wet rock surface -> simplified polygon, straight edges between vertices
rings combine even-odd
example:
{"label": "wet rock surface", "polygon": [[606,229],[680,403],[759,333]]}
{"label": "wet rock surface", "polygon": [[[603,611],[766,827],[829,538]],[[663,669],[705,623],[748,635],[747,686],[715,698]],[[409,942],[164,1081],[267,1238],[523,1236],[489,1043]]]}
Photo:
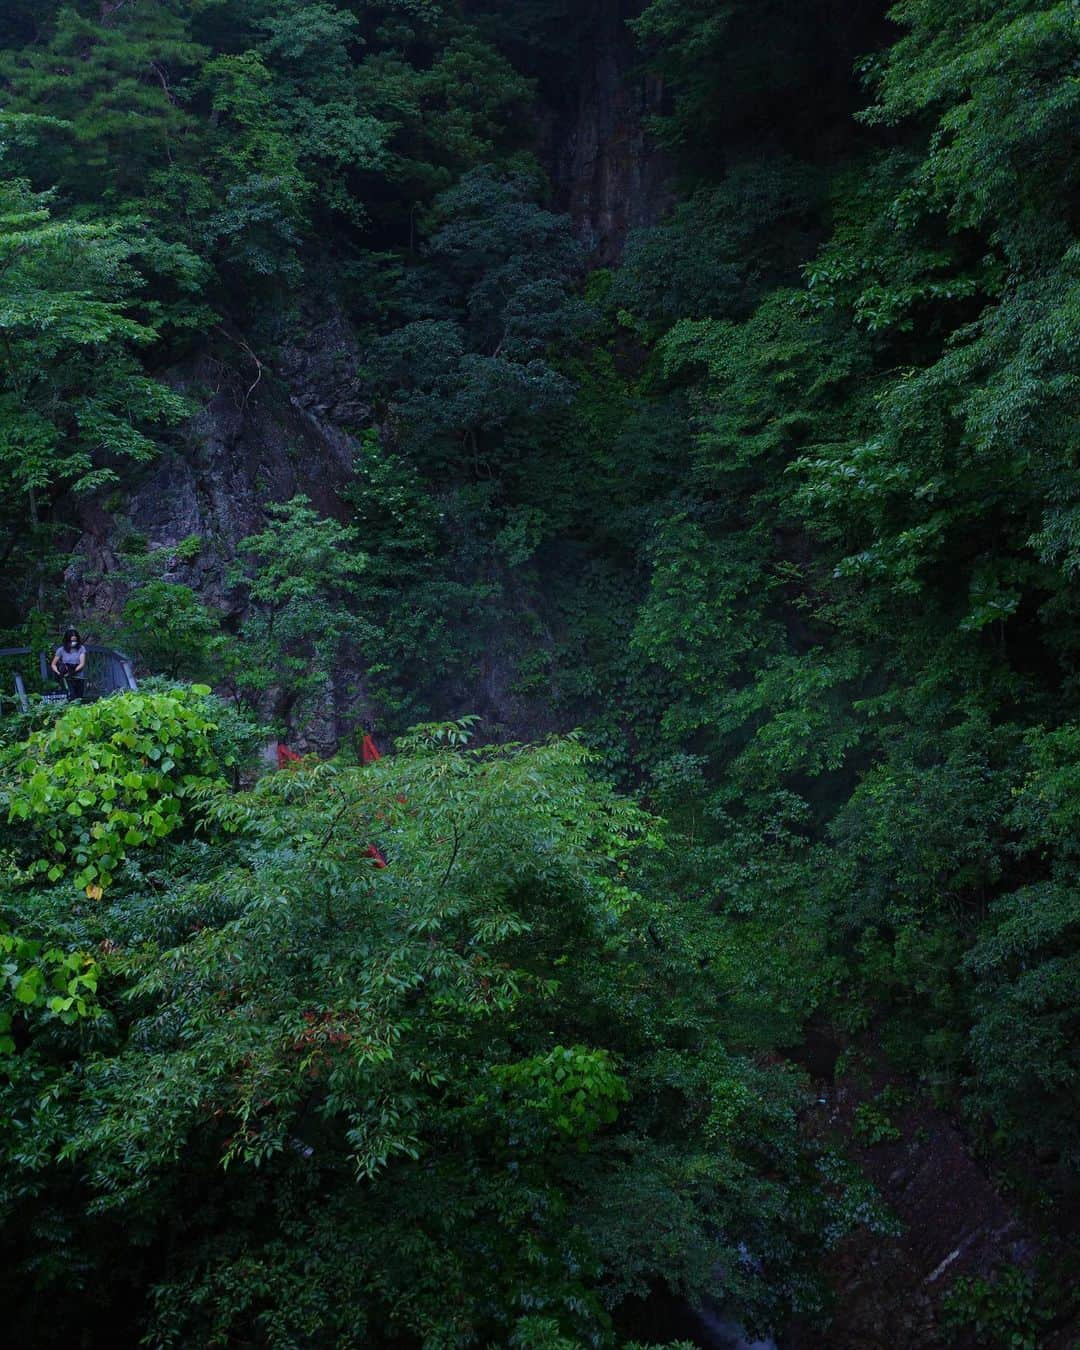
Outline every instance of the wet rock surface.
{"label": "wet rock surface", "polygon": [[[869,1143],[857,1127],[857,1108],[872,1101],[889,1081],[880,1070],[871,1081],[846,1078],[818,1081],[818,1105],[807,1125],[812,1132],[836,1144],[860,1166],[902,1228],[896,1236],[856,1232],[826,1259],[826,1267],[835,1302],[833,1319],[827,1330],[796,1325],[782,1343],[785,1350],[918,1350],[922,1347],[973,1347],[982,1343],[947,1331],[943,1325],[942,1299],[958,1276],[990,1276],[1010,1267],[1033,1270],[1046,1248],[1017,1206],[974,1155],[960,1128],[950,1116],[913,1094],[906,1103],[888,1114],[898,1138]],[[1065,1326],[1052,1329],[1040,1342],[1040,1350],[1075,1350],[1080,1328]],[[824,1067],[812,1050],[804,1061],[815,1075]]]}

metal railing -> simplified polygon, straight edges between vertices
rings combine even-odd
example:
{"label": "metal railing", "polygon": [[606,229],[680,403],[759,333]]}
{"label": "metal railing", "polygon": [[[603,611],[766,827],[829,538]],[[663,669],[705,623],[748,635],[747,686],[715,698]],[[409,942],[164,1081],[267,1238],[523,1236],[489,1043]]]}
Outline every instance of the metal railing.
{"label": "metal railing", "polygon": [[[85,668],[86,698],[91,700],[117,692],[137,690],[137,683],[130,658],[113,648],[87,644],[87,663]],[[58,684],[49,667],[50,654],[40,650],[37,654],[42,688],[54,694],[58,691]],[[17,669],[14,675],[15,695],[23,712],[29,711],[30,701],[23,672]],[[34,658],[34,649],[28,648],[0,648],[0,658]]]}

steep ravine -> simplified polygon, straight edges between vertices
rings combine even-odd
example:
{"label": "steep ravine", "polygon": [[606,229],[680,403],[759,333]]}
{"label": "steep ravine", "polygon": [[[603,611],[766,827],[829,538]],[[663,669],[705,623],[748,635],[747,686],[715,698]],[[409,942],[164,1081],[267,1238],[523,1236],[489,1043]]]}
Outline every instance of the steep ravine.
{"label": "steep ravine", "polygon": [[[219,334],[199,357],[167,375],[203,405],[172,449],[132,482],[121,506],[106,494],[81,508],[82,537],[66,575],[73,611],[83,620],[116,612],[124,597],[123,547],[134,536],[168,559],[166,574],[193,587],[205,602],[236,621],[240,616],[225,576],[239,540],[263,526],[263,504],[306,492],[327,515],[347,515],[339,496],[358,448],[354,433],[371,420],[353,376],[361,355],[346,316],[335,314],[312,320],[290,345],[271,356],[255,355],[236,340]],[[955,1125],[937,1112],[911,1118],[919,1140],[870,1149],[857,1146],[850,1128],[854,1101],[850,1084],[824,1087],[823,1125],[842,1137],[905,1224],[896,1239],[853,1239],[830,1264],[838,1317],[825,1343],[817,1331],[795,1331],[787,1344],[791,1350],[847,1350],[940,1344],[933,1301],[944,1272],[984,1273],[1030,1256],[1033,1242],[993,1183],[976,1165]],[[552,173],[556,205],[571,214],[601,265],[617,263],[630,230],[658,221],[673,200],[673,166],[647,135],[646,118],[664,105],[664,88],[641,72],[625,20],[641,9],[640,0],[600,0],[578,47],[576,72],[540,119],[542,153]],[[470,696],[469,708],[499,719],[517,734],[529,733],[528,709],[511,722],[506,661],[493,651]],[[719,1314],[667,1309],[663,1330],[720,1350],[742,1350],[751,1344]],[[299,743],[323,752],[332,750],[351,709],[327,705]],[[178,543],[199,534],[205,546],[189,561],[171,558]],[[1067,1350],[1070,1334],[1064,1330],[1046,1349]]]}

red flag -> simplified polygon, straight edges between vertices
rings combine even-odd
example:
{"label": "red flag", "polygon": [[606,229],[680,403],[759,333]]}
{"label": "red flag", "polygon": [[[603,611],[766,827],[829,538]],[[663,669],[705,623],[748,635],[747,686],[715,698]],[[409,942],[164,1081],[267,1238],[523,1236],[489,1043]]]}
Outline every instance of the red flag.
{"label": "red flag", "polygon": [[361,749],[361,762],[365,765],[376,762],[381,758],[381,754],[370,734],[364,734]]}

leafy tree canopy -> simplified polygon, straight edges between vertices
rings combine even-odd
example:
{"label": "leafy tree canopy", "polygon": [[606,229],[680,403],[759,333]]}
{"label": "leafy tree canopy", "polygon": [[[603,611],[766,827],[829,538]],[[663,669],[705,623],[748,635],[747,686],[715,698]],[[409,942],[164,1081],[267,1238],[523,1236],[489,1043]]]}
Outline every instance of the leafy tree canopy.
{"label": "leafy tree canopy", "polygon": [[[672,1289],[701,1290],[720,1272],[727,1292],[769,1319],[785,1304],[812,1305],[815,1286],[797,1257],[808,1227],[848,1222],[843,1189],[824,1209],[814,1195],[814,1166],[796,1142],[797,1085],[785,1070],[760,1067],[717,1040],[714,1017],[725,958],[704,926],[635,885],[661,844],[656,823],[588,774],[588,754],[574,741],[468,750],[461,724],[417,728],[392,759],[365,770],[328,764],[271,775],[237,795],[189,787],[177,800],[181,821],[204,823],[189,843],[163,829],[163,853],[149,854],[150,839],[126,844],[129,860],[102,901],[60,881],[52,891],[8,890],[4,908],[23,930],[98,947],[97,1020],[26,1043],[5,1077],[1,1095],[10,1121],[3,1199],[9,1221],[48,1205],[52,1186],[77,1177],[88,1207],[68,1219],[82,1274],[53,1288],[31,1227],[27,1258],[64,1307],[124,1306],[159,1345],[258,1334],[281,1346],[299,1339],[472,1342],[526,1337],[537,1316],[569,1341],[613,1341],[609,1311],[661,1275]],[[149,1254],[169,1231],[168,1256],[147,1291],[142,1260],[114,1262],[117,1218]],[[157,695],[115,701],[120,721],[189,716],[187,700]],[[109,741],[118,760],[141,765],[143,744],[121,728]],[[53,741],[75,734],[93,710],[74,710],[57,721]],[[673,1237],[659,1260],[653,1239],[658,1221]],[[377,841],[389,866],[377,868],[367,846]]]}

